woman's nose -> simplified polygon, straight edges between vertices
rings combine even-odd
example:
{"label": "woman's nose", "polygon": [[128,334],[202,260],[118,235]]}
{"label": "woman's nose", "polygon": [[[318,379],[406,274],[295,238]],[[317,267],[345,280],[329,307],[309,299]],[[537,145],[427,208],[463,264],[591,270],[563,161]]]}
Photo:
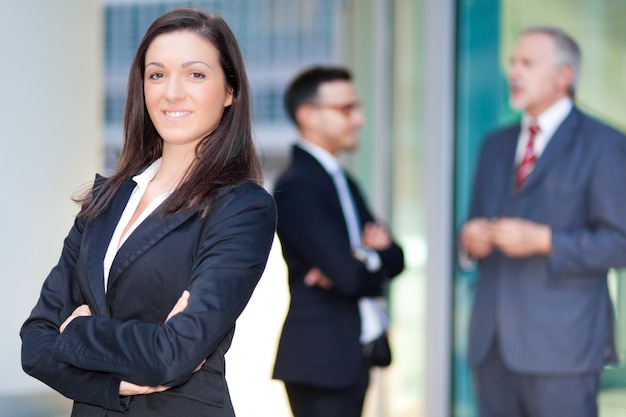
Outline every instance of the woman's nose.
{"label": "woman's nose", "polygon": [[165,93],[165,98],[172,101],[179,100],[185,97],[185,92],[183,82],[176,77],[170,77],[167,82]]}

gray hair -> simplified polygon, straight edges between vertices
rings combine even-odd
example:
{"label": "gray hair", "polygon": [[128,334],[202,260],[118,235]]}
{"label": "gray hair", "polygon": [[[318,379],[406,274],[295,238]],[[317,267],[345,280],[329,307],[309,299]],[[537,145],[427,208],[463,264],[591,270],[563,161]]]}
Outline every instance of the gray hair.
{"label": "gray hair", "polygon": [[532,26],[525,29],[522,34],[536,33],[548,35],[554,40],[556,47],[556,61],[558,66],[569,66],[573,72],[573,78],[568,89],[569,95],[573,98],[575,93],[576,85],[579,77],[581,62],[581,53],[579,45],[573,38],[560,28],[549,26]]}

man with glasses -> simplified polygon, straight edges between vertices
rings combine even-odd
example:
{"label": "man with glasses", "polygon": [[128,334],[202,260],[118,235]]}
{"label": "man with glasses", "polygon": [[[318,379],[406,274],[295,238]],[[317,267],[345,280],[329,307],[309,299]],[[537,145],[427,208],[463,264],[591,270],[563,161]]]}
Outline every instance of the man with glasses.
{"label": "man with glasses", "polygon": [[374,219],[355,183],[343,170],[338,159],[341,153],[355,150],[359,142],[359,131],[365,121],[349,71],[343,68],[331,67],[313,67],[302,72],[293,79],[285,94],[286,110],[299,131],[300,140],[293,148],[291,163],[276,184],[274,195],[278,210],[278,234],[289,273],[291,301],[280,340],[273,377],[284,382],[294,417],[360,417],[368,384],[370,366],[388,366],[390,357],[386,336],[387,318],[379,300],[386,282],[401,272],[404,266],[402,250],[392,239],[386,226]]}

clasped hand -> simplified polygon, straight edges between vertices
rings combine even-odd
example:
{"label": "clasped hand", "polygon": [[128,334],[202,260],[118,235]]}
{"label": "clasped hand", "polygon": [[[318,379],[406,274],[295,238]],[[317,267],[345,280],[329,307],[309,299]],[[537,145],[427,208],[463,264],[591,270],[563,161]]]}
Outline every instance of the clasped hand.
{"label": "clasped hand", "polygon": [[506,255],[513,258],[521,258],[539,254],[547,255],[551,253],[551,230],[549,226],[518,218],[500,218],[496,219],[476,218],[466,222],[461,231],[461,244],[472,259],[481,259],[487,256],[496,248]]}
{"label": "clasped hand", "polygon": [[[378,251],[388,249],[392,243],[390,235],[386,227],[382,223],[369,222],[364,225],[361,237],[363,247]],[[310,286],[315,286],[327,290],[333,288],[333,283],[318,267],[312,267],[307,273],[304,278],[305,285]]]}
{"label": "clasped hand", "polygon": [[[160,386],[154,387],[137,385],[126,381],[120,381],[119,395],[124,396],[128,396],[144,394],[148,394],[165,391],[171,387],[165,386]],[[63,322],[59,329],[60,333],[63,333],[69,323],[78,317],[92,315],[88,305],[84,304],[75,309],[71,315]],[[182,312],[186,309],[190,295],[189,291],[185,290],[166,318],[166,323],[175,315]],[[206,361],[206,358],[198,365],[194,371],[195,372],[199,371]]]}

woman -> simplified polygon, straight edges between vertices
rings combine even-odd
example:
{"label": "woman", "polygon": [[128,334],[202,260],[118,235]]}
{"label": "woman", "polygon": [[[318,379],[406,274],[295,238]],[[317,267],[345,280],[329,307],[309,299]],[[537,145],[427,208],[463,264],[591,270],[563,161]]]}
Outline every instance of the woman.
{"label": "woman", "polygon": [[23,369],[74,401],[72,416],[234,416],[224,374],[224,356],[232,340],[235,321],[247,303],[265,267],[275,229],[276,214],[272,197],[259,185],[261,174],[252,139],[249,89],[241,55],[235,38],[223,19],[191,9],[175,9],[158,18],[148,30],[137,51],[130,71],[125,119],[125,139],[117,172],[109,178],[97,177],[93,189],[80,200],[83,206],[64,244],[60,260],[44,282],[39,301],[21,330]]}

